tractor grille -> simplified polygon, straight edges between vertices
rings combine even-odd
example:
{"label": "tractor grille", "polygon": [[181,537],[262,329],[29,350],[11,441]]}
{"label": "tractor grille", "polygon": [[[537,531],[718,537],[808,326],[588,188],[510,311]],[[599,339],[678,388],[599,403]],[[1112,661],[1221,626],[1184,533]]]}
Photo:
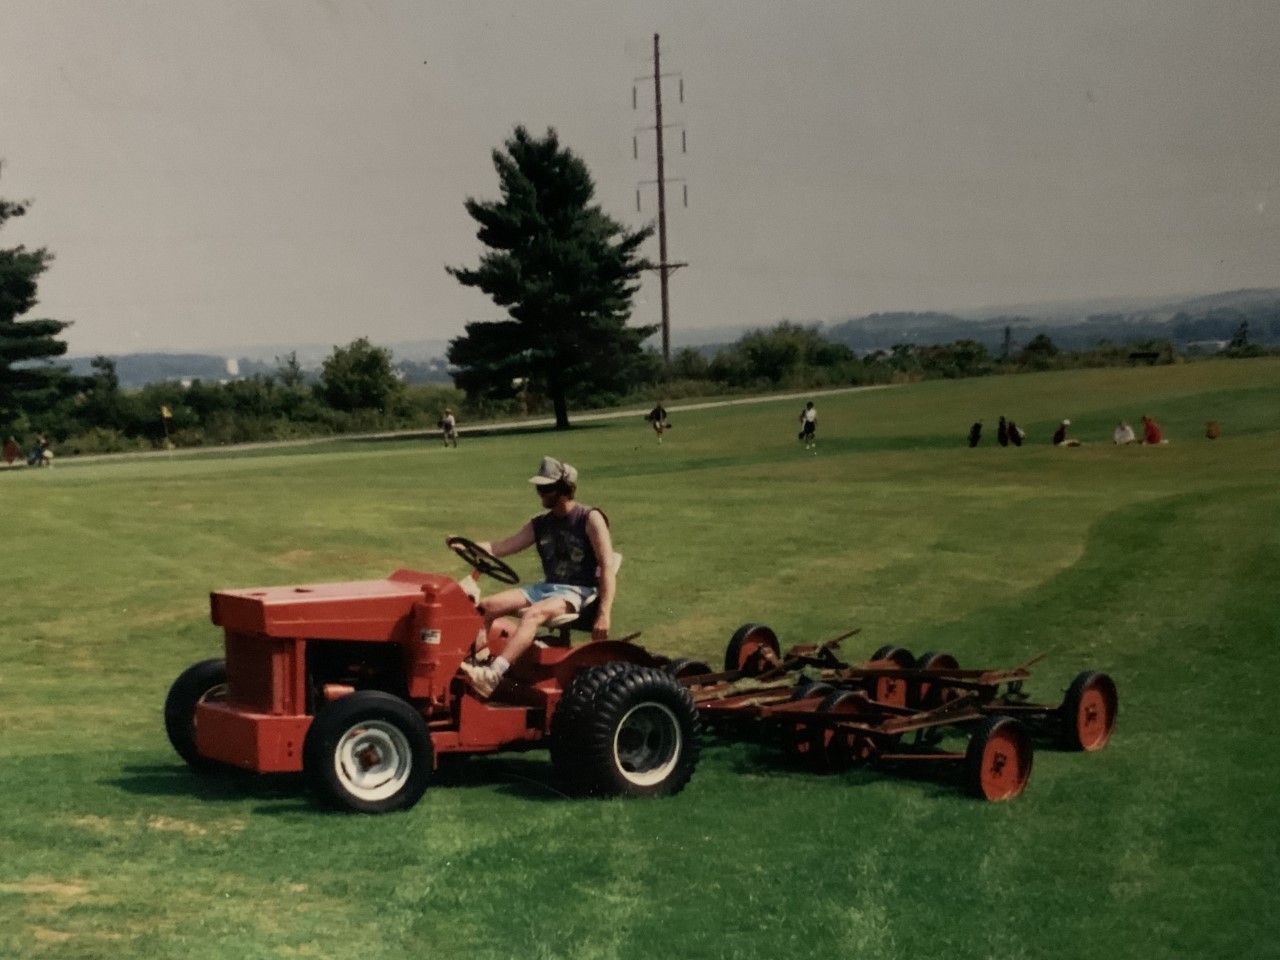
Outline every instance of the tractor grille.
{"label": "tractor grille", "polygon": [[228,703],[253,712],[278,715],[300,713],[295,693],[302,679],[297,676],[301,642],[292,640],[269,638],[258,635],[229,633],[226,642],[228,685]]}

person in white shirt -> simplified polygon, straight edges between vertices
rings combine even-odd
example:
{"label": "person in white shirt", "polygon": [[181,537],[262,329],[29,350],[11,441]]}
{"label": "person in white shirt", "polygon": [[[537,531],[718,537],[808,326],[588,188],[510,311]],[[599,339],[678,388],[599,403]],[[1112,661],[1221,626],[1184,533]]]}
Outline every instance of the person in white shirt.
{"label": "person in white shirt", "polygon": [[457,447],[457,422],[454,414],[451,408],[446,408],[444,414],[439,423],[442,433],[443,442],[446,447],[450,446]]}
{"label": "person in white shirt", "polygon": [[809,401],[800,415],[799,420],[802,426],[798,439],[805,443],[805,450],[812,450],[816,456],[816,410],[813,402]]}

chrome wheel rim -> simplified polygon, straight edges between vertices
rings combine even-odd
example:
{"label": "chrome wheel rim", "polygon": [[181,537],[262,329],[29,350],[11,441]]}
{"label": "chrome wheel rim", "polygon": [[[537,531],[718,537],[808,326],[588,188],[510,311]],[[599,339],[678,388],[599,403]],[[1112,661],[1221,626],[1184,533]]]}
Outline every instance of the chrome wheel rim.
{"label": "chrome wheel rim", "polygon": [[625,779],[635,786],[647,787],[661,783],[675,768],[681,755],[682,737],[679,721],[672,710],[660,703],[646,702],[631,708],[624,716],[616,729],[613,744],[615,765]]}

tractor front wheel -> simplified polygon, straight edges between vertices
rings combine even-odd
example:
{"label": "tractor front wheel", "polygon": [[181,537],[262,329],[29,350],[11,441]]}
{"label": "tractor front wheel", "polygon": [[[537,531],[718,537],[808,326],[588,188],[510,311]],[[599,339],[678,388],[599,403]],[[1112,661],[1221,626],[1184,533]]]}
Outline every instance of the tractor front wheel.
{"label": "tractor front wheel", "polygon": [[217,769],[220,764],[201,755],[197,750],[195,719],[196,708],[201,702],[222,700],[226,697],[227,675],[225,659],[210,659],[193,664],[180,674],[172,684],[166,698],[164,712],[166,732],[174,749],[185,762],[194,769],[204,771]]}
{"label": "tractor front wheel", "polygon": [[334,701],[315,717],[304,741],[304,772],[317,792],[326,801],[355,812],[378,814],[412,807],[424,793],[433,767],[432,745],[428,729],[421,715],[402,699],[380,691],[358,691]]}

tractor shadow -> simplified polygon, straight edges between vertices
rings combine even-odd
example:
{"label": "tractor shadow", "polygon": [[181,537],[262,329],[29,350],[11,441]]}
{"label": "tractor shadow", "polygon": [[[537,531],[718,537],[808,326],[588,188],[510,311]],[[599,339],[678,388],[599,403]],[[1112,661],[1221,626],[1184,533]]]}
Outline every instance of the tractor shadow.
{"label": "tractor shadow", "polygon": [[128,766],[124,768],[120,777],[105,781],[108,785],[133,795],[153,797],[184,797],[211,803],[241,803],[247,799],[273,802],[268,806],[261,807],[259,813],[277,813],[298,808],[298,800],[309,802],[305,781],[301,774],[279,774],[257,775],[231,768],[221,768],[209,771],[196,771],[181,763]]}
{"label": "tractor shadow", "polygon": [[[121,776],[103,781],[107,785],[136,796],[186,798],[212,803],[242,804],[247,800],[260,802],[254,813],[276,815],[302,811],[346,814],[318,801],[310,790],[306,777],[299,773],[257,774],[229,767],[206,771],[196,771],[181,763],[130,766],[123,768]],[[503,756],[444,757],[431,779],[428,791],[452,789],[485,789],[524,800],[547,802],[563,802],[569,798],[556,786],[551,765],[546,759]]]}
{"label": "tractor shadow", "polygon": [[429,789],[492,789],[501,794],[542,802],[564,802],[572,800],[558,785],[550,761],[546,757],[536,758],[509,754],[485,755],[452,754],[441,756]]}

